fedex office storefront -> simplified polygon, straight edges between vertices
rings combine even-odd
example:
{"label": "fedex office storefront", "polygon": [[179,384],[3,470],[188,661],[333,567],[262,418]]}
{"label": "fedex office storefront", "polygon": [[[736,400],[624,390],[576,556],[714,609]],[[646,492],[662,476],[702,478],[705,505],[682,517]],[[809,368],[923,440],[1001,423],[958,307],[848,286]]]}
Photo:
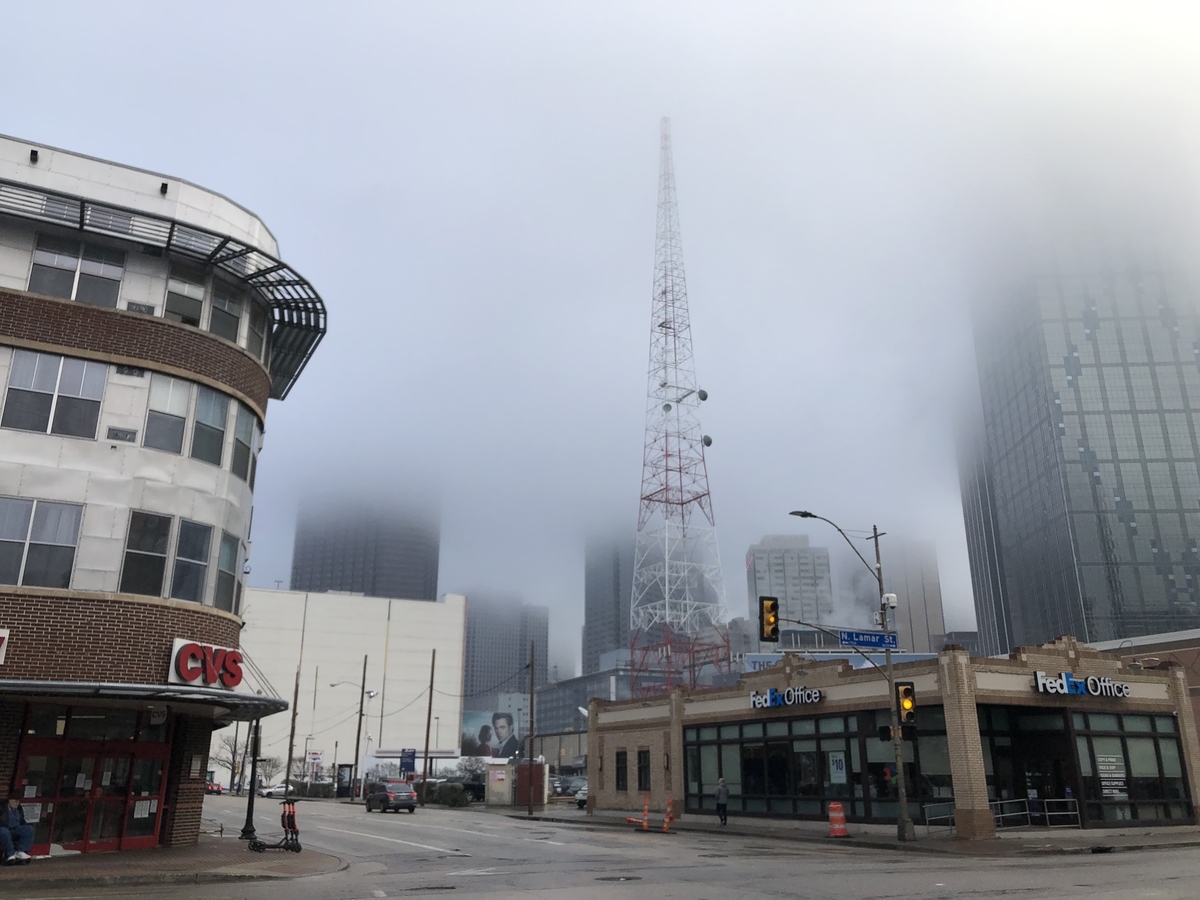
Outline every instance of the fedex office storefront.
{"label": "fedex office storefront", "polygon": [[[1133,670],[1066,637],[1052,644],[1020,649],[1007,659],[972,659],[965,651],[949,649],[935,659],[897,665],[896,679],[913,683],[917,701],[916,730],[904,744],[904,765],[911,814],[916,821],[952,819],[961,838],[987,837],[998,827],[1037,825],[1177,824],[1194,821],[1192,798],[1200,761],[1187,685],[1178,669]],[[830,801],[841,801],[851,821],[895,822],[899,799],[893,747],[878,731],[891,721],[887,683],[876,670],[855,670],[841,662],[814,662],[787,657],[772,668],[745,676],[736,687],[621,702],[592,701],[589,732],[589,795],[597,808],[639,808],[646,792],[654,807],[682,798],[685,814],[702,815],[714,809],[717,780],[723,777],[730,790],[731,814],[825,819]]]}

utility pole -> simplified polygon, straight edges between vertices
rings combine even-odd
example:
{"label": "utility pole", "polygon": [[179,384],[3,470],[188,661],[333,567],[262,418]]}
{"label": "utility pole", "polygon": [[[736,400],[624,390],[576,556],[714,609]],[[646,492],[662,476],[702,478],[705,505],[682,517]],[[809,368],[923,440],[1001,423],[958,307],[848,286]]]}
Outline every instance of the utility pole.
{"label": "utility pole", "polygon": [[425,744],[424,778],[420,798],[420,805],[424,807],[428,790],[430,761],[429,752],[430,733],[432,717],[432,708],[434,688],[434,677],[436,662],[436,647],[432,651],[426,729]]}
{"label": "utility pole", "polygon": [[293,759],[297,717],[297,711],[300,683],[300,665],[296,669],[288,749],[287,767],[285,771],[285,788],[284,801],[288,801],[291,788],[290,781]]}
{"label": "utility pole", "polygon": [[534,808],[533,793],[534,788],[533,781],[534,733],[534,704],[536,643],[531,640],[529,663],[530,672],[529,681],[529,727],[527,756],[528,760],[528,775],[527,784],[528,806],[528,816],[532,817]]}
{"label": "utility pole", "polygon": [[259,720],[255,719],[252,730],[253,734],[251,760],[251,779],[246,818],[243,828],[239,837],[244,840],[255,840],[257,837],[254,824],[254,811],[257,783],[257,764],[260,753],[260,735]]}
{"label": "utility pole", "polygon": [[356,737],[352,780],[351,785],[351,800],[354,800],[354,787],[358,782],[361,737],[362,733],[365,698],[365,686],[368,656],[364,654],[363,671],[361,684],[360,701]]}
{"label": "utility pole", "polygon": [[[898,819],[897,839],[903,842],[916,841],[915,828],[908,812],[906,781],[903,758],[903,740],[900,726],[891,648],[885,645],[885,658],[890,697],[891,721],[891,730],[897,776],[898,798]],[[881,562],[878,527],[873,525],[873,538],[875,553],[875,574],[878,582],[882,630],[886,633],[888,629],[888,615],[889,605],[885,598]]]}

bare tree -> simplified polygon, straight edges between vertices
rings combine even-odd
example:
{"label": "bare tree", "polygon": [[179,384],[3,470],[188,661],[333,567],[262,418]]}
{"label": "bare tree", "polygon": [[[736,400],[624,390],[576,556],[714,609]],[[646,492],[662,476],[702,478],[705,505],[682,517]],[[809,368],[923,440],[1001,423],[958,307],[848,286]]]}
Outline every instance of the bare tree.
{"label": "bare tree", "polygon": [[261,780],[268,785],[272,783],[283,767],[281,760],[276,757],[263,757],[258,760],[257,767],[258,775]]}
{"label": "bare tree", "polygon": [[226,734],[220,737],[217,748],[210,753],[210,764],[228,769],[231,774],[231,787],[236,780],[241,758],[240,748],[234,736]]}

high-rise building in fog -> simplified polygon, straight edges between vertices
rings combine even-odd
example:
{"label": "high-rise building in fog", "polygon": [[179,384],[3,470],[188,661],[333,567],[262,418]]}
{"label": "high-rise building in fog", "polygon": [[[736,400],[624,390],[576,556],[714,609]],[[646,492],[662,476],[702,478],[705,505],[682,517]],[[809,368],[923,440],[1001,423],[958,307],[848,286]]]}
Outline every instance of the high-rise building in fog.
{"label": "high-rise building in fog", "polygon": [[987,653],[1045,641],[1065,633],[1093,642],[1200,626],[1200,479],[1196,468],[1200,453],[1200,331],[1192,288],[1178,273],[1123,265],[1078,271],[1067,268],[1028,280],[999,310],[976,318],[976,345],[983,416],[978,440],[965,442],[960,464],[979,631]]}
{"label": "high-rise building in fog", "polygon": [[932,542],[888,538],[883,565],[885,590],[897,595],[898,604],[892,622],[897,632],[899,645],[902,650],[919,653],[938,652],[934,645],[935,637],[942,635],[945,631],[936,549]]}
{"label": "high-rise building in fog", "polygon": [[290,587],[294,591],[345,591],[381,597],[435,601],[437,597],[440,530],[436,516],[426,511],[348,503],[302,507],[296,527]]}
{"label": "high-rise building in fog", "polygon": [[[759,543],[751,546],[747,552],[746,567],[750,620],[758,622],[757,597],[772,596],[780,600],[780,618],[798,620],[826,626],[833,613],[833,593],[828,549],[810,547],[808,537],[803,535],[764,536]],[[822,632],[786,622],[782,623],[780,648],[822,646],[827,642]]]}
{"label": "high-rise building in fog", "polygon": [[588,539],[585,552],[585,614],[582,637],[582,671],[585,675],[600,671],[600,656],[613,650],[628,649],[630,644],[630,601],[632,586],[635,538],[632,533],[626,538],[603,537],[593,536]]}
{"label": "high-rise building in fog", "polygon": [[519,598],[469,592],[467,605],[463,709],[469,711],[498,711],[501,694],[529,694],[528,662],[531,642],[535,645],[534,686],[547,684],[548,611],[546,607],[523,604]]}

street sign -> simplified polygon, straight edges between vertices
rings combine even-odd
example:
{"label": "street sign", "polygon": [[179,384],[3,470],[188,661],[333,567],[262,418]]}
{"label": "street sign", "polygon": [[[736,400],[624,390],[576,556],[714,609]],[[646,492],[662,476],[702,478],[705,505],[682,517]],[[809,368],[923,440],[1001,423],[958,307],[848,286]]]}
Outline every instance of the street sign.
{"label": "street sign", "polygon": [[840,630],[838,634],[841,645],[848,646],[896,650],[898,646],[896,633],[854,631],[848,630]]}
{"label": "street sign", "polygon": [[416,769],[416,749],[402,749],[400,752],[400,769],[401,773],[415,773]]}

